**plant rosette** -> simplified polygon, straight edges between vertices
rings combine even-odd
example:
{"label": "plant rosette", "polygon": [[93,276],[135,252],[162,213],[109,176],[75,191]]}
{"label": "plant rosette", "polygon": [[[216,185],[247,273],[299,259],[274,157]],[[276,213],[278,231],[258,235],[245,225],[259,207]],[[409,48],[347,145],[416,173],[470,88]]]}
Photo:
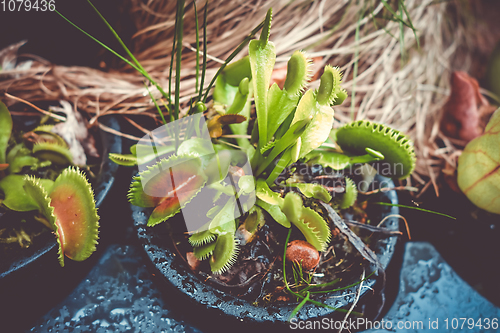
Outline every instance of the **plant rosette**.
{"label": "plant rosette", "polygon": [[[118,164],[139,166],[140,172],[133,178],[128,195],[138,233],[151,260],[169,282],[205,308],[227,314],[236,321],[263,322],[285,322],[295,317],[303,319],[348,311],[344,307],[356,298],[355,286],[362,284],[372,287],[377,280],[385,281],[384,273],[394,248],[397,222],[387,216],[388,228],[376,226],[383,219],[382,210],[369,217],[374,225],[362,223],[367,217],[362,201],[358,199],[358,188],[365,192],[377,174],[395,179],[406,179],[416,166],[412,142],[397,130],[365,120],[353,122],[334,130],[333,107],[342,103],[348,94],[341,87],[342,76],[338,68],[327,65],[322,72],[319,88],[306,90],[310,62],[304,52],[296,51],[291,55],[283,88],[270,82],[275,60],[275,45],[269,40],[271,9],[266,16],[260,38],[249,42],[249,55],[225,67],[215,81],[212,104],[205,116],[206,106],[199,100],[190,116],[168,123],[147,135],[125,155],[114,154],[110,157]],[[388,192],[391,214],[397,214],[395,192]],[[341,270],[356,272],[347,277],[334,273],[335,262]],[[335,291],[340,298],[328,298]],[[381,188],[393,187],[393,183],[386,183]],[[177,223],[164,223],[172,217]],[[309,171],[305,175],[300,172],[301,168]],[[186,225],[179,223],[181,214]],[[255,105],[255,118],[250,112]],[[312,294],[328,294],[324,298]],[[342,287],[333,286],[342,280]],[[324,171],[313,175],[318,168]]]}
{"label": "plant rosette", "polygon": [[[95,147],[95,138],[88,133],[85,126],[81,141],[88,144],[89,160],[94,166],[90,169],[86,165],[87,157],[81,144],[75,142],[75,135],[82,126],[67,108],[62,110],[67,116],[66,121],[53,125],[36,125],[40,120],[34,120],[32,126],[17,126],[17,122],[22,123],[25,119],[18,119],[14,125],[8,109],[0,102],[1,133],[0,138],[0,161],[4,167],[0,176],[1,215],[0,222],[2,233],[2,261],[0,267],[0,281],[12,280],[14,276],[19,277],[32,266],[39,262],[59,258],[60,265],[64,266],[65,257],[78,261],[85,260],[95,251],[99,229],[97,210],[111,188],[118,166],[109,160],[108,154],[112,152],[121,153],[121,137],[102,132],[97,140],[100,146],[99,152]],[[119,128],[116,118],[104,117],[102,122],[115,129]],[[93,177],[91,186],[87,177],[75,164],[87,169]],[[15,129],[18,127],[28,127],[22,132]],[[68,103],[62,103],[63,107]]]}

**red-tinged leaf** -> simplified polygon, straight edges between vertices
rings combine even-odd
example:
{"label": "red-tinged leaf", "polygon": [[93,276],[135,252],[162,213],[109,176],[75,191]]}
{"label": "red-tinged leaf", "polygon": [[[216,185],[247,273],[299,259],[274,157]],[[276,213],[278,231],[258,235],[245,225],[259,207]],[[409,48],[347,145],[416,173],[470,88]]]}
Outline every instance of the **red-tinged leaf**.
{"label": "red-tinged leaf", "polygon": [[128,196],[131,203],[138,206],[145,207],[156,207],[148,220],[148,226],[153,226],[166,220],[177,213],[199,192],[206,182],[206,178],[202,170],[200,158],[194,155],[174,156],[162,160],[154,166],[142,172],[136,177],[130,188]]}
{"label": "red-tinged leaf", "polygon": [[61,242],[62,252],[69,258],[77,261],[81,261],[87,258],[94,252],[98,237],[99,218],[95,206],[92,189],[83,174],[76,169],[68,168],[57,178],[49,195],[51,199],[50,206],[54,208],[55,223],[58,227],[57,231]]}
{"label": "red-tinged leaf", "polygon": [[9,166],[9,164],[0,164],[0,171],[6,170]]}
{"label": "red-tinged leaf", "polygon": [[153,226],[166,220],[177,213],[183,207],[198,193],[205,183],[205,178],[200,175],[192,175],[189,177],[184,178],[184,182],[180,184],[177,184],[177,186],[169,196],[162,198],[152,213],[148,221],[148,226]]}
{"label": "red-tinged leaf", "polygon": [[466,73],[457,71],[452,74],[451,83],[451,93],[449,98],[444,107],[443,116],[440,122],[440,128],[443,133],[450,137],[463,140],[468,142],[482,134],[484,126],[481,122],[481,113],[482,109],[490,107],[488,101],[480,94],[478,81],[471,77]]}

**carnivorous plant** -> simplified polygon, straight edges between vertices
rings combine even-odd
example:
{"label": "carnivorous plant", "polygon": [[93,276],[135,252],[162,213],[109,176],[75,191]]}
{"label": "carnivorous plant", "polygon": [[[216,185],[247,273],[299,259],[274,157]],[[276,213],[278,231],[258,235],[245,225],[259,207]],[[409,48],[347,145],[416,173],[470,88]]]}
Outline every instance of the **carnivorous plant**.
{"label": "carnivorous plant", "polygon": [[[98,235],[98,217],[91,186],[84,175],[78,168],[72,166],[72,156],[65,141],[58,135],[52,132],[50,125],[42,125],[25,134],[14,133],[12,118],[6,106],[0,101],[0,205],[2,210],[18,212],[32,212],[35,219],[52,229],[57,239],[59,260],[60,264],[64,267],[64,256],[77,261],[85,260],[95,251]],[[15,233],[17,236],[9,236],[7,228],[2,228],[0,219],[0,228],[2,232],[2,242],[21,242],[20,237],[25,240],[32,241],[25,232]]]}

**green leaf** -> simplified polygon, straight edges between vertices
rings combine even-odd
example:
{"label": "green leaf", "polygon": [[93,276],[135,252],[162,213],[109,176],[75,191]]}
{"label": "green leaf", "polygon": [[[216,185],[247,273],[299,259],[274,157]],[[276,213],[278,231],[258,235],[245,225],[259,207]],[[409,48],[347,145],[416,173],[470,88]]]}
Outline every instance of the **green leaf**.
{"label": "green leaf", "polygon": [[189,154],[194,155],[200,157],[214,153],[214,149],[212,144],[210,140],[203,138],[194,137],[189,139],[182,142],[178,148],[177,155],[184,155]]}
{"label": "green leaf", "polygon": [[136,156],[138,165],[144,165],[149,163],[152,161],[159,160],[166,157],[167,154],[170,154],[175,151],[175,145],[169,144],[171,145],[157,146],[147,145],[141,144],[137,144],[133,146],[132,145],[131,150],[132,154]]}
{"label": "green leaf", "polygon": [[350,178],[346,177],[345,180],[346,180],[346,184],[345,193],[341,196],[341,200],[339,206],[342,209],[346,209],[350,207],[355,203],[356,199],[357,199],[358,191],[355,184]]}
{"label": "green leaf", "polygon": [[268,116],[268,131],[267,140],[270,140],[274,135],[279,127],[292,112],[295,109],[300,98],[300,94],[290,94],[285,90],[281,90],[275,82],[269,90],[268,95],[268,104],[267,109],[270,110]]}
{"label": "green leaf", "polygon": [[245,175],[241,177],[240,177],[238,181],[238,186],[241,190],[243,194],[249,194],[255,191],[255,178],[251,175]]}
{"label": "green leaf", "polygon": [[323,186],[319,184],[309,183],[291,183],[286,185],[290,186],[295,187],[299,189],[303,195],[309,198],[312,198],[320,200],[326,203],[330,202],[332,198],[328,191]]}
{"label": "green leaf", "polygon": [[286,228],[290,228],[291,225],[285,214],[283,213],[278,205],[269,204],[269,203],[258,198],[257,199],[255,203],[255,204],[263,209],[268,212],[271,217],[277,222]]}
{"label": "green leaf", "polygon": [[296,50],[292,55],[289,60],[287,64],[287,74],[286,79],[284,84],[284,88],[289,94],[294,95],[298,95],[304,89],[308,79],[310,68],[311,63],[303,51]]}
{"label": "green leaf", "polygon": [[249,57],[245,55],[245,57],[226,66],[219,77],[223,77],[225,82],[229,85],[234,87],[238,87],[241,81],[246,78],[251,79],[252,75]]}
{"label": "green leaf", "polygon": [[211,242],[213,243],[209,243],[201,245],[197,247],[194,247],[193,252],[194,256],[199,260],[204,260],[211,256],[213,254],[216,244],[216,242]]}
{"label": "green leaf", "polygon": [[9,166],[8,171],[12,174],[22,173],[24,167],[29,166],[33,169],[37,167],[39,160],[36,158],[32,156],[19,156],[15,158],[14,158]]}
{"label": "green leaf", "polygon": [[275,47],[273,43],[268,41],[271,22],[271,16],[272,10],[270,9],[267,14],[260,40],[252,40],[249,44],[249,56],[251,68],[255,103],[257,116],[257,120],[259,124],[259,146],[264,146],[267,142],[268,135],[267,126],[268,115],[267,104],[267,97],[269,85],[275,62],[276,56]]}
{"label": "green leaf", "polygon": [[75,168],[67,168],[57,178],[49,195],[51,200],[50,205],[53,209],[53,214],[56,218],[55,223],[58,227],[57,231],[60,239],[64,255],[73,260],[78,261],[82,261],[86,259],[95,251],[98,238],[99,221],[92,188],[87,179],[79,169]]}
{"label": "green leaf", "polygon": [[458,185],[462,191],[476,206],[495,214],[500,214],[500,111],[496,110],[485,129],[484,134],[476,138],[468,143],[458,161]]}
{"label": "green leaf", "polygon": [[351,166],[358,163],[367,163],[379,161],[384,159],[384,156],[379,152],[373,150],[369,148],[365,148],[369,153],[365,155],[358,156],[354,156],[350,154],[339,153],[335,151],[321,150],[315,150],[311,152],[305,156],[305,160],[310,163],[320,164],[325,167],[329,167],[335,170],[342,170]]}
{"label": "green leaf", "polygon": [[327,65],[320,79],[320,85],[316,95],[316,99],[320,105],[328,106],[332,105],[336,102],[337,98],[337,94],[342,91],[340,84],[342,79],[342,75],[338,67],[334,67]]}
{"label": "green leaf", "polygon": [[[333,125],[333,119],[334,112],[332,108],[328,106],[320,105],[313,101],[314,105],[312,111],[308,114],[312,115],[312,119],[305,130],[301,135],[301,139],[302,143],[299,158],[302,158],[325,142],[329,135]],[[306,97],[305,95],[298,104],[297,113],[301,107],[302,100]],[[312,97],[306,93],[308,100]],[[305,105],[309,105],[310,101],[306,101]]]}
{"label": "green leaf", "polygon": [[277,193],[271,190],[267,183],[262,179],[260,177],[258,180],[257,178],[256,189],[256,196],[261,200],[271,205],[277,205],[281,206],[283,202],[283,198]]}
{"label": "green leaf", "polygon": [[56,164],[64,166],[72,163],[72,155],[70,151],[66,148],[57,144],[49,143],[38,143],[33,146],[33,155],[38,158],[42,160],[48,160]]}
{"label": "green leaf", "polygon": [[196,155],[185,155],[181,156],[173,155],[168,159],[164,159],[148,169],[140,173],[138,177],[135,177],[129,190],[128,197],[129,201],[134,205],[142,207],[155,207],[148,221],[148,226],[153,226],[166,220],[179,212],[202,188],[206,181],[201,165],[201,161]]}
{"label": "green leaf", "polygon": [[[36,201],[24,190],[25,176],[23,175],[16,175],[10,174],[0,180],[0,189],[4,194],[5,197],[2,203],[8,208],[15,211],[27,211],[38,210],[40,208]],[[39,179],[38,181],[43,188],[48,192],[50,191],[54,183],[52,180],[46,179]]]}
{"label": "green leaf", "polygon": [[237,242],[234,237],[234,232],[229,232],[221,235],[218,235],[215,243],[215,247],[212,255],[209,261],[211,269],[214,274],[221,274],[228,270],[236,261],[238,252]]}
{"label": "green leaf", "polygon": [[6,153],[13,125],[12,120],[10,113],[5,104],[0,101],[0,164],[4,164],[6,161]]}
{"label": "green leaf", "polygon": [[216,235],[212,233],[208,230],[204,230],[204,231],[194,233],[194,234],[190,236],[188,240],[191,245],[196,247],[213,242],[216,238]]}
{"label": "green leaf", "polygon": [[285,197],[282,209],[283,212],[287,217],[302,233],[308,242],[312,245],[319,251],[325,251],[330,240],[331,236],[331,232],[326,221],[315,211],[307,207],[303,206],[302,200],[298,194],[289,191]]}
{"label": "green leaf", "polygon": [[247,103],[249,96],[250,91],[249,84],[249,78],[245,78],[240,82],[239,87],[231,104],[231,106],[227,109],[226,114],[238,114],[243,111],[244,108]]}
{"label": "green leaf", "polygon": [[235,230],[236,230],[235,225],[234,218],[235,220],[234,213],[235,208],[236,204],[236,201],[234,197],[231,197],[224,206],[215,217],[211,220],[209,227],[209,231],[214,234],[218,235],[222,235],[226,233],[230,233],[234,234]]}

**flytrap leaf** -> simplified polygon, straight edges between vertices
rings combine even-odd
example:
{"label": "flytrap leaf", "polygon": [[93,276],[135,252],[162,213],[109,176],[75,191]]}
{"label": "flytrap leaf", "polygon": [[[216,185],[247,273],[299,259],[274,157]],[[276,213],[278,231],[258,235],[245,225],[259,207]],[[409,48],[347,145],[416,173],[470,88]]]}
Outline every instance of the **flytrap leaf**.
{"label": "flytrap leaf", "polygon": [[204,245],[212,242],[216,239],[216,235],[209,231],[210,230],[205,230],[203,231],[194,233],[194,234],[190,236],[188,240],[191,245],[196,247]]}
{"label": "flytrap leaf", "polygon": [[153,226],[165,221],[180,211],[202,188],[206,182],[205,176],[202,170],[201,161],[196,155],[187,155],[180,156],[174,155],[167,159],[162,160],[155,165],[140,173],[133,181],[129,190],[128,197],[131,204],[141,207],[155,207],[148,221],[148,226]]}
{"label": "flytrap leaf", "polygon": [[[236,227],[234,217],[234,211],[236,203],[234,199],[230,199],[211,221],[209,225],[209,229],[193,234],[189,239],[190,244],[194,246],[194,256],[201,260],[210,257],[209,262],[211,269],[214,274],[222,274],[233,265],[236,260],[238,252],[237,243],[235,236]],[[213,241],[216,236],[215,242]]]}
{"label": "flytrap leaf", "polygon": [[379,173],[383,176],[400,179],[408,177],[413,171],[415,167],[416,159],[411,140],[404,134],[385,125],[371,122],[366,120],[360,120],[345,125],[337,130],[337,144],[345,151],[354,154],[361,154],[365,153],[367,147],[379,152],[384,156],[383,165],[380,164]]}
{"label": "flytrap leaf", "polygon": [[44,160],[48,160],[56,164],[64,166],[71,164],[73,159],[70,151],[65,147],[58,144],[43,142],[45,143],[38,143],[33,146],[33,155],[38,158]]}
{"label": "flytrap leaf", "polygon": [[333,125],[333,118],[334,112],[331,106],[337,99],[337,94],[343,90],[340,87],[342,76],[338,68],[326,66],[324,72],[321,77],[320,85],[317,91],[308,90],[301,99],[298,105],[293,119],[291,125],[307,119],[311,120],[305,130],[301,135],[301,146],[299,158],[303,158],[312,151],[317,148],[327,140]]}
{"label": "flytrap leaf", "polygon": [[310,62],[303,51],[295,51],[289,60],[287,66],[287,74],[283,90],[280,89],[276,83],[272,85],[268,92],[268,110],[270,110],[268,114],[268,130],[267,141],[272,138],[279,127],[296,107],[301,95],[302,90],[304,89],[309,77]]}
{"label": "flytrap leaf", "polygon": [[211,242],[213,243],[209,243],[198,246],[193,248],[193,253],[195,257],[199,260],[204,260],[210,257],[213,253],[217,242]]}
{"label": "flytrap leaf", "polygon": [[124,166],[133,166],[137,165],[137,159],[135,155],[131,154],[127,154],[109,153],[109,159],[113,162],[119,165]]}
{"label": "flytrap leaf", "polygon": [[13,125],[11,116],[9,111],[5,104],[0,101],[0,164],[5,164],[6,160],[6,153]]}
{"label": "flytrap leaf", "polygon": [[312,245],[319,251],[325,251],[328,243],[330,241],[331,235],[330,229],[326,221],[316,212],[310,208],[303,206],[302,200],[298,194],[291,192],[289,192],[285,197],[282,209],[283,212],[287,217],[302,233],[308,242]]}
{"label": "flytrap leaf", "polygon": [[357,198],[358,192],[358,191],[355,184],[350,178],[346,177],[345,180],[346,180],[346,184],[345,193],[341,196],[341,200],[340,201],[339,206],[341,209],[345,209],[351,207],[355,202]]}
{"label": "flytrap leaf", "polygon": [[237,242],[234,236],[234,231],[217,236],[214,249],[209,261],[211,269],[214,274],[221,274],[228,270],[235,262],[238,255],[238,251]]}
{"label": "flytrap leaf", "polygon": [[55,126],[51,125],[40,125],[32,131],[24,134],[23,137],[26,141],[29,141],[35,143],[49,143],[56,144],[63,147],[68,148],[66,141],[60,136],[55,133],[51,132],[51,129]]}
{"label": "flytrap leaf", "polygon": [[86,259],[95,251],[98,238],[99,218],[95,204],[93,191],[85,176],[76,168],[67,168],[57,178],[49,194],[44,188],[39,180],[33,177],[26,177],[24,188],[37,203],[42,213],[48,220],[55,232],[59,246],[59,259],[61,266],[64,266],[64,255],[69,258],[76,261],[82,261]]}

